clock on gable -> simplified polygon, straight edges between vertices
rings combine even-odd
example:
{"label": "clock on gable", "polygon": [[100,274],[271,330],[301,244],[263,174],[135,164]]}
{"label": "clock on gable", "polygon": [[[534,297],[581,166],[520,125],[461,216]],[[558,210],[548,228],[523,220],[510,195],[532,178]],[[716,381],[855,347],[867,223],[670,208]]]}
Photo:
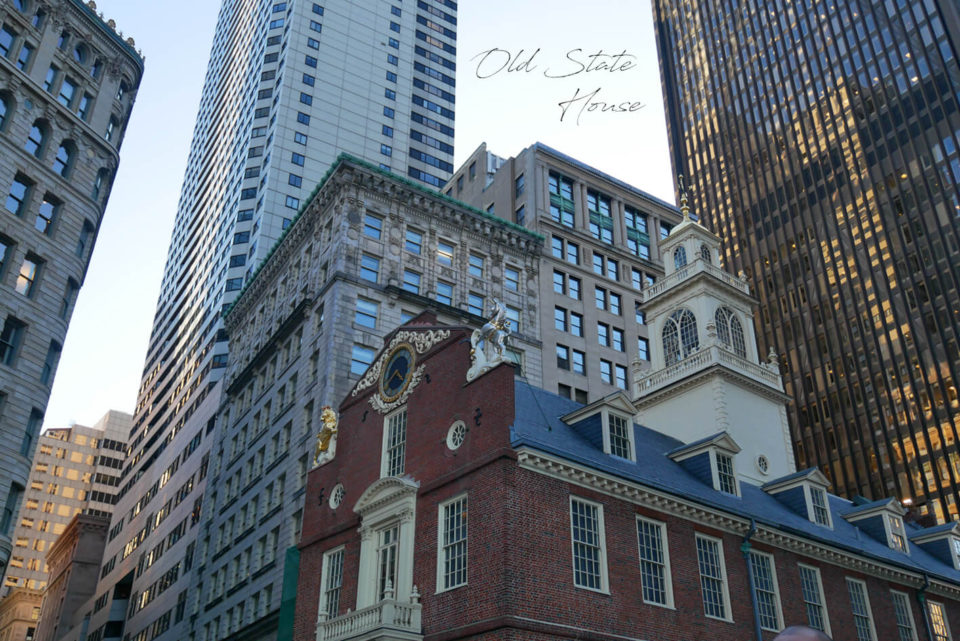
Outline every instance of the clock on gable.
{"label": "clock on gable", "polygon": [[394,348],[388,356],[381,371],[379,386],[380,395],[384,403],[391,403],[399,399],[409,385],[413,376],[415,368],[415,352],[409,344],[401,343]]}

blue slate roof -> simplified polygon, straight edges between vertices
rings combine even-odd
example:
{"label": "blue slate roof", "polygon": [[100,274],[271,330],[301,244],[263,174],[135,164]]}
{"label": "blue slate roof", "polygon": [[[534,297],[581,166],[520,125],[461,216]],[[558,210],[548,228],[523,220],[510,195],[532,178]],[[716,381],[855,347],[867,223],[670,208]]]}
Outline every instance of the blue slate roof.
{"label": "blue slate roof", "polygon": [[[913,543],[909,543],[909,555],[894,550],[869,536],[842,517],[855,507],[857,511],[868,506],[855,506],[851,501],[828,494],[834,529],[818,525],[791,510],[757,486],[741,480],[741,497],[721,493],[700,481],[665,455],[684,444],[678,439],[634,423],[634,432],[637,462],[607,455],[559,418],[579,408],[581,404],[517,380],[515,384],[515,418],[511,430],[511,443],[514,448],[527,447],[602,473],[701,504],[706,507],[753,519],[758,523],[897,566],[909,571],[929,574],[954,583],[960,582],[960,573]],[[908,537],[918,532],[919,528],[905,523]],[[883,505],[888,499],[870,505]]]}
{"label": "blue slate roof", "polygon": [[847,509],[845,509],[840,513],[845,516],[849,516],[870,511],[877,508],[886,506],[890,502],[891,498],[887,498],[858,505],[853,505]]}

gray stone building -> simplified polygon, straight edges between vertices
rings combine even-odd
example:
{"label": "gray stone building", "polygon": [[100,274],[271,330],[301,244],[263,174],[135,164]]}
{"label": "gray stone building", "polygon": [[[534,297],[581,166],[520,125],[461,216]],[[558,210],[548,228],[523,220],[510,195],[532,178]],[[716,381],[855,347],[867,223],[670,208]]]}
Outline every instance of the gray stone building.
{"label": "gray stone building", "polygon": [[494,298],[502,302],[515,327],[510,341],[511,357],[536,385],[541,372],[537,289],[542,238],[519,226],[494,217],[349,156],[341,155],[311,200],[227,314],[225,324],[230,337],[230,359],[223,382],[224,393],[215,436],[204,524],[199,533],[195,578],[199,600],[195,636],[199,640],[275,638],[277,631],[286,548],[298,542],[304,501],[304,482],[312,461],[322,406],[339,403],[383,346],[382,336],[427,309],[447,324],[478,326],[490,315]]}
{"label": "gray stone building", "polygon": [[0,510],[0,571],[5,571],[11,552],[11,539],[70,316],[91,255],[119,159],[118,152],[144,67],[132,39],[125,40],[90,7],[76,0],[6,0],[0,6],[0,194],[5,200],[0,216]]}
{"label": "gray stone building", "polygon": [[[510,159],[499,158],[481,145],[457,171],[443,190],[446,194],[535,231],[545,236],[545,248],[540,260],[538,289],[540,336],[542,344],[542,387],[583,403],[591,402],[618,390],[630,390],[633,366],[641,370],[649,367],[649,338],[644,316],[639,310],[641,291],[665,273],[658,245],[683,217],[675,207],[539,142]],[[529,366],[525,370],[534,379]]]}
{"label": "gray stone building", "polygon": [[[110,411],[92,427],[79,426],[47,430],[40,436],[18,520],[13,534],[14,546],[0,592],[0,611],[8,600],[18,602],[29,600],[39,607],[48,581],[47,554],[76,515],[81,514],[109,518],[114,504],[132,416],[122,412]],[[0,637],[7,641],[26,641],[28,637],[0,623]]]}

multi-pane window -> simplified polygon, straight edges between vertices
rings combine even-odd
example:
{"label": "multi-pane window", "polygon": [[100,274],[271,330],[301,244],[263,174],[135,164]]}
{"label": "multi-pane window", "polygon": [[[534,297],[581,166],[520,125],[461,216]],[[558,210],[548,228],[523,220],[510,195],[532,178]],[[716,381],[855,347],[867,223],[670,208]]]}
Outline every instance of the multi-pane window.
{"label": "multi-pane window", "polygon": [[365,373],[368,367],[372,364],[375,353],[375,351],[371,348],[357,344],[352,345],[350,370],[351,374],[357,375],[361,375]]}
{"label": "multi-pane window", "polygon": [[611,345],[615,350],[620,351],[624,351],[624,332],[620,329],[612,326],[611,331]]}
{"label": "multi-pane window", "polygon": [[24,333],[26,325],[18,319],[12,316],[8,315],[0,332],[0,363],[8,365],[13,365],[16,357],[16,354]]}
{"label": "multi-pane window", "polygon": [[598,341],[600,345],[609,346],[610,344],[610,328],[608,324],[602,323],[598,323],[597,329]]}
{"label": "multi-pane window", "polygon": [[477,254],[471,253],[469,257],[468,271],[469,275],[475,278],[482,279],[484,276],[484,257]]}
{"label": "multi-pane window", "polygon": [[23,261],[15,283],[15,291],[25,296],[30,297],[33,293],[41,262],[35,255],[28,254]]}
{"label": "multi-pane window", "polygon": [[624,390],[628,389],[627,374],[627,368],[624,366],[615,363],[615,382],[616,386]]}
{"label": "multi-pane window", "polygon": [[355,323],[368,328],[375,328],[378,314],[378,303],[374,301],[358,298],[355,313]]}
{"label": "multi-pane window", "polygon": [[394,525],[377,531],[377,570],[378,574],[377,589],[377,599],[382,600],[388,596],[388,591],[392,597],[396,588],[399,532],[399,525]]}
{"label": "multi-pane window", "polygon": [[63,105],[68,108],[70,107],[76,92],[76,82],[70,78],[64,78],[61,84],[60,90],[57,100]]}
{"label": "multi-pane window", "polygon": [[927,602],[930,620],[933,636],[933,641],[951,641],[952,639],[947,618],[946,611],[942,603],[931,601]]}
{"label": "multi-pane window", "polygon": [[827,507],[827,503],[826,492],[821,488],[811,487],[809,488],[814,520],[815,523],[826,526],[830,526],[830,518],[829,511]]}
{"label": "multi-pane window", "polygon": [[421,232],[407,228],[405,240],[405,249],[415,255],[420,255],[422,250],[423,236]]}
{"label": "multi-pane window", "polygon": [[890,547],[901,552],[908,552],[907,542],[902,519],[894,516],[889,516],[890,538]]}
{"label": "multi-pane window", "polygon": [[643,259],[650,260],[650,243],[647,224],[647,216],[630,206],[625,206],[624,213],[627,231],[627,246],[631,253]]}
{"label": "multi-pane window", "polygon": [[612,362],[605,360],[600,360],[600,375],[601,379],[604,383],[611,384],[613,383],[612,366]]}
{"label": "multi-pane window", "polygon": [[31,184],[28,179],[18,173],[12,184],[8,195],[5,204],[6,209],[12,214],[17,215],[21,214],[28,199]]}
{"label": "multi-pane window", "polygon": [[762,628],[775,631],[780,631],[780,606],[773,557],[768,554],[750,551],[750,566],[752,574],[755,600],[760,623]]}
{"label": "multi-pane window", "polygon": [[40,204],[35,221],[35,228],[42,233],[48,234],[51,232],[54,220],[60,203],[49,194],[45,194],[43,201]]}
{"label": "multi-pane window", "polygon": [[550,213],[552,220],[565,226],[574,227],[574,214],[575,208],[573,194],[573,181],[555,172],[549,172],[548,184],[550,197]]}
{"label": "multi-pane window", "polygon": [[607,415],[610,453],[613,455],[628,459],[632,459],[632,451],[630,433],[631,426],[629,420],[622,416],[612,413]]}
{"label": "multi-pane window", "polygon": [[571,529],[573,560],[574,586],[600,591],[606,591],[606,571],[605,550],[602,515],[602,508],[597,504],[571,497]]}
{"label": "multi-pane window", "polygon": [[438,590],[446,590],[465,585],[467,580],[467,496],[462,496],[440,506],[439,518],[440,522],[438,572]]}
{"label": "multi-pane window", "polygon": [[649,343],[647,338],[642,337],[638,337],[638,358],[641,360],[649,360]]}
{"label": "multi-pane window", "polygon": [[556,350],[557,365],[558,369],[566,370],[570,370],[570,351],[567,346],[557,345]]}
{"label": "multi-pane window", "polygon": [[584,375],[586,374],[585,360],[586,360],[584,352],[574,349],[572,352],[572,371],[579,374]]}
{"label": "multi-pane window", "polygon": [[509,266],[505,266],[504,271],[504,287],[508,290],[515,291],[519,291],[520,279],[520,270]]}
{"label": "multi-pane window", "polygon": [[360,278],[376,283],[378,279],[380,267],[380,259],[376,257],[365,254],[363,254],[361,258],[360,271]]}
{"label": "multi-pane window", "polygon": [[567,332],[568,330],[567,310],[561,307],[555,307],[555,329],[558,331]]}
{"label": "multi-pane window", "polygon": [[468,293],[467,308],[468,312],[478,316],[483,316],[484,310],[484,298],[482,295],[472,292]]}
{"label": "multi-pane window", "polygon": [[420,294],[421,275],[414,271],[405,269],[404,274],[402,288],[407,291],[416,294]]}
{"label": "multi-pane window", "polygon": [[552,237],[552,255],[556,258],[575,264],[579,264],[580,258],[580,249],[578,244],[566,240],[558,237]]}
{"label": "multi-pane window", "polygon": [[322,599],[320,610],[325,613],[328,619],[334,618],[338,615],[343,582],[343,573],[344,551],[341,547],[340,549],[325,553],[323,563],[323,584]]}
{"label": "multi-pane window", "polygon": [[453,285],[449,283],[441,281],[437,281],[437,292],[436,299],[440,302],[449,305],[453,305]]}
{"label": "multi-pane window", "polygon": [[385,422],[383,466],[383,476],[398,476],[404,473],[405,447],[407,420],[407,412],[404,408],[388,416]]}
{"label": "multi-pane window", "polygon": [[449,266],[453,265],[454,248],[453,244],[443,240],[439,240],[437,248],[437,262],[442,265]]}
{"label": "multi-pane window", "polygon": [[905,592],[891,591],[891,598],[893,603],[899,641],[915,641],[917,640],[912,613],[908,596]]}
{"label": "multi-pane window", "polygon": [[588,190],[587,195],[587,207],[589,214],[589,228],[591,233],[596,239],[609,244],[613,244],[613,219],[611,213],[611,198],[601,194],[592,190]]}
{"label": "multi-pane window", "polygon": [[37,157],[41,156],[43,152],[45,139],[45,132],[39,121],[35,121],[31,127],[24,149],[29,153]]}
{"label": "multi-pane window", "polygon": [[566,295],[575,300],[580,300],[581,292],[581,282],[579,278],[565,274],[565,273],[555,270],[553,274],[554,289],[554,293]]}
{"label": "multi-pane window", "polygon": [[718,483],[718,489],[722,492],[735,495],[739,495],[734,468],[733,457],[724,453],[716,452],[715,455],[716,459]]}
{"label": "multi-pane window", "polygon": [[570,312],[569,321],[569,329],[570,333],[581,338],[583,335],[583,318],[582,314],[575,312]]}
{"label": "multi-pane window", "polygon": [[54,171],[64,177],[68,176],[71,164],[71,159],[72,155],[70,149],[65,145],[60,145],[57,151],[52,167]]}
{"label": "multi-pane window", "polygon": [[846,582],[851,602],[851,607],[856,633],[856,641],[876,641],[876,637],[865,582],[847,577]]}
{"label": "multi-pane window", "polygon": [[720,540],[696,534],[697,551],[702,597],[705,615],[723,619],[729,619],[728,610],[728,602],[724,561]]}
{"label": "multi-pane window", "polygon": [[520,317],[520,310],[507,304],[505,311],[505,316],[510,322],[510,329],[512,332],[519,333],[521,328]]}
{"label": "multi-pane window", "polygon": [[662,332],[662,342],[665,360],[665,364],[669,366],[682,360],[699,349],[699,340],[696,319],[693,313],[686,309],[681,309],[672,313],[665,322]]}
{"label": "multi-pane window", "polygon": [[721,342],[733,350],[736,354],[742,358],[746,358],[746,349],[743,328],[738,318],[733,311],[726,307],[719,307],[715,313],[715,320],[717,335]]}
{"label": "multi-pane window", "polygon": [[666,532],[666,528],[664,523],[653,521],[638,517],[637,524],[642,596],[644,602],[672,607],[672,593]]}
{"label": "multi-pane window", "polygon": [[799,564],[799,573],[801,581],[801,590],[807,617],[808,626],[825,632],[829,631],[819,568]]}
{"label": "multi-pane window", "polygon": [[363,233],[367,236],[380,241],[382,234],[383,220],[381,217],[368,213],[364,216],[364,222]]}

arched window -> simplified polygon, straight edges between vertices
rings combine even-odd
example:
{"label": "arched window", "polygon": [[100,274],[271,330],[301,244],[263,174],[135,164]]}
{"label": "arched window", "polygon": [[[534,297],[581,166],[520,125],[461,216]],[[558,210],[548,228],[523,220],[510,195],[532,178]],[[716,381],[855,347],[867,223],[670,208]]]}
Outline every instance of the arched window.
{"label": "arched window", "polygon": [[17,10],[21,12],[25,12],[29,9],[29,4],[28,0],[14,0],[14,5]]}
{"label": "arched window", "polygon": [[99,76],[101,71],[103,67],[103,63],[102,59],[97,57],[91,66],[90,71],[91,77],[96,78]]}
{"label": "arched window", "polygon": [[681,309],[672,313],[667,319],[662,332],[662,341],[664,352],[665,362],[668,366],[680,361],[699,349],[699,343],[696,319],[693,313],[686,309]]}
{"label": "arched window", "polygon": [[720,307],[716,310],[715,317],[715,321],[718,337],[722,343],[733,350],[736,354],[742,358],[746,358],[746,352],[744,334],[741,322],[734,312],[730,309],[726,307]]}
{"label": "arched window", "polygon": [[24,147],[27,152],[32,154],[38,158],[42,156],[44,149],[47,128],[45,122],[38,120],[33,123],[26,143]]}
{"label": "arched window", "polygon": [[88,56],[88,51],[86,46],[82,42],[74,48],[73,55],[75,61],[81,64],[85,64]]}
{"label": "arched window", "polygon": [[52,166],[53,170],[64,177],[68,177],[71,169],[74,156],[74,151],[75,147],[71,141],[67,140],[62,142],[58,149],[57,153]]}
{"label": "arched window", "polygon": [[8,120],[8,114],[12,111],[12,107],[10,99],[3,95],[0,95],[0,132],[4,131]]}
{"label": "arched window", "polygon": [[711,256],[709,248],[705,243],[700,246],[700,258],[705,262],[709,264],[711,263]]}
{"label": "arched window", "polygon": [[687,264],[687,257],[685,249],[683,246],[678,246],[674,252],[674,264],[676,269],[679,269]]}
{"label": "arched window", "polygon": [[42,28],[45,21],[46,16],[46,12],[41,9],[37,10],[32,19],[32,24],[34,28],[38,29],[38,30]]}
{"label": "arched window", "polygon": [[108,171],[106,168],[102,168],[98,171],[91,194],[91,198],[98,200],[106,185],[108,176]]}
{"label": "arched window", "polygon": [[57,47],[62,50],[65,49],[70,39],[70,35],[67,30],[63,30],[60,35],[58,41]]}

